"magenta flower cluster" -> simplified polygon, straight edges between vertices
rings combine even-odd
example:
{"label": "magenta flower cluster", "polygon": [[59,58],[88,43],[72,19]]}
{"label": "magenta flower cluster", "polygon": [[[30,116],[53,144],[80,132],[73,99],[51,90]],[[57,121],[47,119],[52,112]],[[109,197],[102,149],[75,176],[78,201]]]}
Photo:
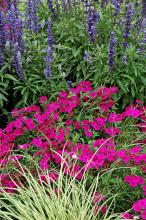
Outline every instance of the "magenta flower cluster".
{"label": "magenta flower cluster", "polygon": [[[68,92],[64,91],[60,92],[56,100],[49,102],[46,96],[40,97],[40,105],[32,105],[25,108],[15,109],[11,112],[13,119],[4,129],[0,129],[0,168],[4,171],[8,167],[18,166],[18,162],[23,163],[25,154],[31,152],[31,157],[39,163],[41,169],[40,176],[43,180],[47,179],[48,175],[43,173],[44,171],[51,170],[52,164],[59,166],[64,158],[63,170],[66,175],[75,176],[79,181],[82,177],[84,172],[96,171],[110,167],[116,161],[118,166],[123,165],[131,167],[139,167],[142,173],[146,173],[146,153],[143,151],[146,144],[146,139],[142,139],[138,141],[137,135],[132,143],[129,139],[129,147],[122,149],[120,139],[124,132],[121,128],[122,123],[129,119],[133,121],[132,125],[136,136],[137,132],[142,134],[146,133],[146,108],[138,99],[135,104],[130,105],[121,113],[115,113],[113,110],[114,105],[113,94],[118,93],[118,88],[114,87],[101,87],[94,90],[89,81],[81,81],[76,87],[70,88]],[[145,180],[143,176],[127,175],[124,180],[130,186],[134,188],[141,186],[145,197],[146,191]],[[14,182],[10,177],[10,173],[2,172],[0,178],[1,186],[14,187]],[[53,180],[57,179],[57,174],[51,171],[50,175]],[[18,182],[18,177],[15,181]]]}

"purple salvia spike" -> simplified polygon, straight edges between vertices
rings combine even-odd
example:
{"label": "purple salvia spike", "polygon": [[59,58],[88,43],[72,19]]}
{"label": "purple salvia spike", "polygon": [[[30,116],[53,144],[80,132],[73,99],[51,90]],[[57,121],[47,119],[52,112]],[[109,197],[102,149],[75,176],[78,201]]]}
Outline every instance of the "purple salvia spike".
{"label": "purple salvia spike", "polygon": [[129,2],[127,5],[126,3],[126,10],[125,25],[125,30],[123,36],[124,40],[123,44],[124,50],[127,46],[127,39],[129,38],[131,29],[132,14],[132,6]]}
{"label": "purple salvia spike", "polygon": [[143,53],[145,53],[146,51],[146,18],[144,18],[141,27],[142,25],[142,29],[143,37],[141,41],[141,46],[139,50],[138,48],[138,52]]}
{"label": "purple salvia spike", "polygon": [[52,49],[54,42],[54,38],[52,30],[52,25],[50,17],[48,20],[48,43],[49,47],[51,47]]}
{"label": "purple salvia spike", "polygon": [[21,58],[21,52],[20,54],[18,43],[16,42],[13,47],[14,59],[14,65],[19,78],[19,80],[23,80],[24,79],[22,67]]}
{"label": "purple salvia spike", "polygon": [[142,0],[142,17],[145,18],[146,18],[146,0]]}
{"label": "purple salvia spike", "polygon": [[114,67],[114,61],[115,51],[117,40],[116,39],[115,32],[111,32],[110,39],[110,43],[108,53],[108,59],[109,71],[112,72]]}
{"label": "purple salvia spike", "polygon": [[113,15],[114,16],[118,15],[120,12],[120,2],[116,1],[118,0],[113,0],[112,3],[113,6],[115,11]]}
{"label": "purple salvia spike", "polygon": [[91,42],[95,42],[96,40],[96,24],[99,20],[99,18],[100,18],[98,13],[96,12],[94,8],[90,7],[88,12],[87,23],[87,29],[90,41]]}
{"label": "purple salvia spike", "polygon": [[53,0],[47,0],[48,7],[51,13],[55,16],[56,16],[56,13],[54,8],[53,7]]}
{"label": "purple salvia spike", "polygon": [[6,42],[6,38],[4,26],[5,24],[4,25],[5,21],[4,23],[4,17],[2,12],[0,12],[0,35],[1,47],[5,48],[4,47]]}
{"label": "purple salvia spike", "polygon": [[31,0],[27,0],[27,6],[26,19],[26,27],[31,30],[32,28],[32,1]]}
{"label": "purple salvia spike", "polygon": [[45,59],[46,66],[44,72],[46,79],[49,79],[51,76],[51,64],[53,60],[52,53],[52,52],[54,41],[52,30],[52,27],[51,20],[49,17],[48,24],[48,41],[47,56],[46,55]]}
{"label": "purple salvia spike", "polygon": [[48,46],[47,52],[47,56],[45,57],[46,67],[44,71],[44,72],[46,79],[49,79],[51,76],[51,64],[53,60],[52,59],[52,49],[49,47]]}
{"label": "purple salvia spike", "polygon": [[38,18],[37,13],[37,5],[36,0],[32,0],[32,28],[35,33],[37,33],[39,30]]}
{"label": "purple salvia spike", "polygon": [[0,11],[0,68],[3,64],[3,55],[4,41],[3,36],[4,32],[3,27],[2,17],[2,13]]}
{"label": "purple salvia spike", "polygon": [[11,35],[11,40],[14,45],[17,41],[17,31],[16,22],[17,24],[16,19],[17,21],[16,14],[16,10],[14,5],[12,3],[9,13],[10,28],[11,30],[10,29]]}

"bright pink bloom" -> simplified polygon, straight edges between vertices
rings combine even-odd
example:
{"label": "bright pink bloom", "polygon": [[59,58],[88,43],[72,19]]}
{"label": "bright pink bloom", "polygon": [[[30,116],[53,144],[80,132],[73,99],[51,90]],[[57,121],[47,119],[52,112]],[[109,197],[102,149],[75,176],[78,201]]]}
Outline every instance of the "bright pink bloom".
{"label": "bright pink bloom", "polygon": [[146,210],[146,198],[142,199],[141,199],[134,203],[132,207],[132,209],[136,212],[140,212],[142,210]]}
{"label": "bright pink bloom", "polygon": [[128,186],[131,186],[133,188],[137,187],[139,185],[143,185],[144,184],[144,180],[141,176],[127,175],[126,177],[125,175],[124,181],[130,185]]}
{"label": "bright pink bloom", "polygon": [[112,123],[117,122],[121,122],[123,120],[124,116],[121,114],[112,113],[110,114],[109,115],[109,122]]}
{"label": "bright pink bloom", "polygon": [[127,107],[125,111],[124,115],[130,117],[137,118],[141,115],[141,111],[135,108],[130,106],[131,107]]}
{"label": "bright pink bloom", "polygon": [[109,127],[107,128],[106,129],[105,127],[104,132],[111,136],[115,136],[120,134],[120,129],[119,128]]}
{"label": "bright pink bloom", "polygon": [[39,100],[40,105],[41,104],[47,101],[47,97],[45,96],[41,96]]}
{"label": "bright pink bloom", "polygon": [[121,217],[122,217],[122,218],[127,220],[132,219],[132,217],[130,213],[126,212],[124,213],[123,213]]}

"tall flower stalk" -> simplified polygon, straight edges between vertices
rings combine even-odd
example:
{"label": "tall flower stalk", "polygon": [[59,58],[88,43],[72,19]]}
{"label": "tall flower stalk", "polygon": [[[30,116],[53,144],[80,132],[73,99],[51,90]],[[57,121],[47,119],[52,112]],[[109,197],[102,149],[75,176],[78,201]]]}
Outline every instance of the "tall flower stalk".
{"label": "tall flower stalk", "polygon": [[46,66],[44,72],[46,79],[49,79],[51,76],[51,64],[53,60],[52,54],[53,52],[54,39],[52,31],[52,25],[51,20],[49,17],[48,24],[48,41],[47,56],[46,55],[45,59]]}
{"label": "tall flower stalk", "polygon": [[22,67],[21,54],[20,50],[19,49],[18,43],[15,43],[13,47],[14,59],[14,65],[19,78],[19,80],[23,80],[24,79]]}
{"label": "tall flower stalk", "polygon": [[31,30],[32,28],[32,1],[31,0],[27,0],[27,5],[26,18],[26,27]]}
{"label": "tall flower stalk", "polygon": [[127,41],[130,35],[131,28],[132,14],[132,6],[129,2],[126,6],[126,10],[125,23],[125,29],[123,34],[124,42],[123,40],[123,44],[124,50],[126,48],[128,44]]}
{"label": "tall flower stalk", "polygon": [[116,38],[115,32],[111,32],[110,39],[109,49],[108,54],[108,61],[109,71],[112,72],[114,68],[114,64],[115,60],[114,57],[115,59],[115,50],[117,41]]}
{"label": "tall flower stalk", "polygon": [[142,0],[142,17],[146,18],[146,0]]}
{"label": "tall flower stalk", "polygon": [[38,20],[37,9],[37,4],[36,0],[32,0],[32,19],[33,17],[32,24],[32,28],[35,33],[37,33],[39,30],[39,23],[38,22],[39,18]]}
{"label": "tall flower stalk", "polygon": [[132,7],[131,3],[128,2],[126,5],[126,9],[125,24],[125,29],[123,35],[124,40],[123,41],[122,45],[123,45],[124,54],[122,58],[122,61],[125,65],[127,62],[127,57],[125,52],[128,45],[128,39],[130,35],[131,28],[132,16]]}
{"label": "tall flower stalk", "polygon": [[91,42],[93,42],[93,44],[96,40],[96,25],[99,20],[100,17],[97,11],[95,11],[95,10],[91,5],[88,11],[87,24],[87,30],[90,41]]}

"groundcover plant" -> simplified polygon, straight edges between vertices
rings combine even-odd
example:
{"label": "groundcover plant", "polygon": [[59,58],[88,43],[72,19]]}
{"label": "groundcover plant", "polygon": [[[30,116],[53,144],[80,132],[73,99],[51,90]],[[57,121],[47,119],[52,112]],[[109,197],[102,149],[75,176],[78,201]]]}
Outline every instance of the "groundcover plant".
{"label": "groundcover plant", "polygon": [[[115,108],[112,96],[119,91],[117,87],[102,87],[93,89],[89,81],[82,81],[75,87],[70,88],[69,92],[61,91],[54,101],[48,102],[46,95],[39,98],[40,105],[33,105],[19,109],[14,109],[11,113],[13,119],[5,128],[0,130],[1,150],[1,185],[8,193],[14,193],[17,186],[21,186],[20,182],[25,180],[18,171],[19,163],[28,165],[32,174],[37,176],[37,172],[35,168],[35,164],[39,164],[41,171],[39,171],[39,176],[44,183],[50,177],[57,181],[59,170],[61,166],[65,176],[74,177],[77,181],[81,181],[87,172],[87,189],[98,174],[102,176],[98,182],[98,187],[102,190],[100,193],[109,197],[119,194],[115,199],[115,212],[119,213],[131,208],[131,213],[126,213],[125,216],[130,216],[129,219],[137,213],[140,218],[145,219],[145,211],[146,207],[145,202],[145,160],[146,156],[145,151],[146,141],[145,137],[146,127],[146,107],[138,99],[135,104],[129,106],[120,114],[115,113]],[[62,166],[62,157],[64,162]]]}

